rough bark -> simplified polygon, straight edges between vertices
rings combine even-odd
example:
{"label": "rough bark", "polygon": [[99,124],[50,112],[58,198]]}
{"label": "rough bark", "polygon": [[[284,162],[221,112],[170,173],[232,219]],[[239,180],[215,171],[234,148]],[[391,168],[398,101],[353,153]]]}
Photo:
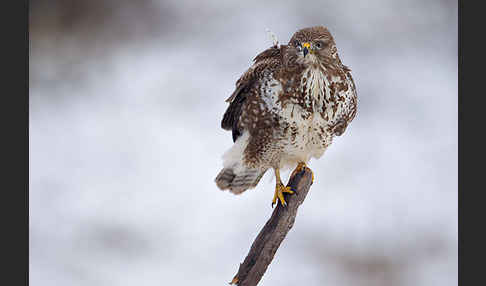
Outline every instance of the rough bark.
{"label": "rough bark", "polygon": [[284,207],[279,203],[274,210],[270,218],[258,235],[253,243],[249,252],[244,261],[240,266],[238,272],[230,283],[240,286],[254,286],[258,284],[272,260],[278,248],[292,227],[294,223],[298,208],[303,202],[309,191],[312,181],[312,170],[305,168],[300,172],[293,172],[287,185],[292,187],[298,193],[290,195],[285,193],[285,199],[288,205]]}

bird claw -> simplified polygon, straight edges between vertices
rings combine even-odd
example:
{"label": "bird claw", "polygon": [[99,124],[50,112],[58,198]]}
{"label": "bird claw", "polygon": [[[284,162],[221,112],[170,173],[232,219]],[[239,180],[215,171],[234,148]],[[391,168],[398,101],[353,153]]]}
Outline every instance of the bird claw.
{"label": "bird claw", "polygon": [[298,195],[298,192],[293,188],[289,189],[296,195]]}
{"label": "bird claw", "polygon": [[311,184],[315,183],[314,182],[314,175],[313,171],[309,168],[307,166],[305,163],[301,162],[302,163],[299,163],[293,173],[293,175],[304,171],[306,169],[308,169],[311,173],[312,177],[312,181]]}
{"label": "bird claw", "polygon": [[282,183],[276,185],[274,197],[272,201],[272,208],[279,201],[284,207],[287,206],[287,203],[284,198],[284,193],[295,194],[296,194],[295,190],[288,186],[284,186]]}

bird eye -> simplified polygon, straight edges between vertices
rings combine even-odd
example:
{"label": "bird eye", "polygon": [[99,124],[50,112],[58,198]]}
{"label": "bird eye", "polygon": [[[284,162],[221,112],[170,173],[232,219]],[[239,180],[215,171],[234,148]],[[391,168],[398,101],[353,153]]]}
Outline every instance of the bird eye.
{"label": "bird eye", "polygon": [[322,48],[323,44],[321,42],[317,42],[315,45],[318,49]]}
{"label": "bird eye", "polygon": [[294,44],[297,50],[299,51],[303,50],[302,49],[301,45],[299,41],[294,41]]}

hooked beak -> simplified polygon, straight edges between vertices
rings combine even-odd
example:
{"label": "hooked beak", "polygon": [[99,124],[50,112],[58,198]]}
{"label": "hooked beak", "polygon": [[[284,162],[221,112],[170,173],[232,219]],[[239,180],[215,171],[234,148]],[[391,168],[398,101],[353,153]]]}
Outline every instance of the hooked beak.
{"label": "hooked beak", "polygon": [[304,57],[309,53],[310,45],[310,43],[306,42],[302,44],[303,49],[303,53]]}

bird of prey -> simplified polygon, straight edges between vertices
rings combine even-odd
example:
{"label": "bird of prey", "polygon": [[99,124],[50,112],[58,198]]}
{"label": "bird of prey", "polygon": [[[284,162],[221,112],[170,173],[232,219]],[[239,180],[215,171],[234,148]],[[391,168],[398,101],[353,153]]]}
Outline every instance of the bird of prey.
{"label": "bird of prey", "polygon": [[279,201],[282,205],[287,206],[283,194],[295,192],[283,184],[280,175],[280,170],[295,167],[296,172],[304,169],[311,158],[320,158],[328,146],[332,143],[333,137],[342,135],[357,113],[357,95],[355,85],[349,68],[342,64],[337,52],[335,41],[326,27],[316,26],[296,31],[286,46],[275,44],[255,57],[252,66],[236,81],[236,89],[226,101],[230,103],[221,121],[221,127],[226,130],[231,130],[234,144],[223,156],[223,168],[214,180],[220,189],[229,191],[235,194],[240,194],[248,189],[254,188],[267,170],[271,168],[275,171],[276,185],[272,206]]}

